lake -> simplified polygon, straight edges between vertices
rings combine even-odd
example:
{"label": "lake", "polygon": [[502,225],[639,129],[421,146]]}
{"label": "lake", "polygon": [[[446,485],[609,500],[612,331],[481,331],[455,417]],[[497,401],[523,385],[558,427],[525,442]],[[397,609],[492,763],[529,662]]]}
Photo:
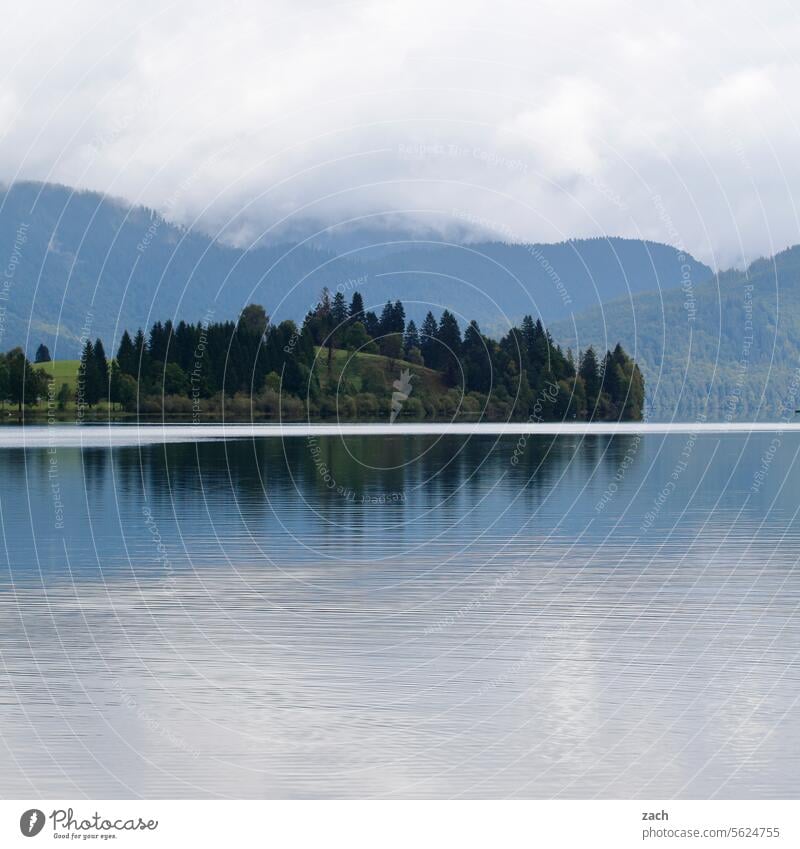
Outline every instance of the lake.
{"label": "lake", "polygon": [[0,429],[0,650],[2,654],[0,793],[5,798],[248,797],[469,797],[796,798],[800,793],[800,630],[797,626],[800,600],[800,434],[795,429],[730,432],[591,431],[534,434],[314,431],[223,439],[157,428],[71,429]]}

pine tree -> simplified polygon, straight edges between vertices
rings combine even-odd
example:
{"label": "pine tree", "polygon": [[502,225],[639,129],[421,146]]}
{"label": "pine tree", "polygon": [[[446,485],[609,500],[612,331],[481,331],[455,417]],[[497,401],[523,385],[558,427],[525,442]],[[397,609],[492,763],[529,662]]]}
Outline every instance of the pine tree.
{"label": "pine tree", "polygon": [[35,357],[35,363],[41,363],[50,362],[52,361],[50,353],[48,347],[43,343],[38,346]]}
{"label": "pine tree", "polygon": [[390,333],[394,331],[394,308],[392,302],[388,300],[384,307],[380,319],[379,332],[380,336]]}
{"label": "pine tree", "polygon": [[581,359],[579,374],[584,383],[586,398],[586,402],[588,410],[587,414],[590,419],[596,417],[598,404],[600,399],[601,381],[597,359],[593,348],[590,346],[584,353]]}
{"label": "pine tree", "polygon": [[473,319],[468,326],[464,334],[463,349],[463,363],[465,386],[466,391],[476,391],[485,393],[490,390],[492,383],[492,366],[489,351],[481,333],[478,324]]}
{"label": "pine tree", "polygon": [[164,336],[164,362],[174,362],[177,356],[175,347],[173,344],[173,336],[174,330],[172,321],[169,318],[164,324],[163,332]]}
{"label": "pine tree", "polygon": [[94,355],[95,365],[97,372],[97,385],[98,399],[109,396],[109,367],[102,342],[99,337],[94,344]]}
{"label": "pine tree", "polygon": [[402,303],[399,299],[394,302],[392,313],[392,332],[403,334],[406,326],[405,319],[405,311]]}
{"label": "pine tree", "polygon": [[456,357],[460,356],[462,343],[460,330],[455,316],[448,310],[444,310],[440,320],[437,332],[436,337],[440,344]]}
{"label": "pine tree", "polygon": [[420,349],[420,339],[415,322],[411,319],[406,328],[404,338],[404,352],[407,354],[414,348]]}
{"label": "pine tree", "polygon": [[643,376],[636,361],[631,360],[631,372],[625,407],[623,413],[623,417],[627,420],[640,421],[644,418],[645,398],[645,384]]}
{"label": "pine tree", "polygon": [[534,325],[532,343],[529,352],[528,361],[529,359],[528,368],[534,380],[538,382],[543,372],[550,370],[551,348],[550,341],[539,318]]}
{"label": "pine tree", "polygon": [[136,363],[135,370],[135,374],[137,374],[142,370],[142,366],[146,352],[146,344],[143,331],[140,327],[137,331],[133,344]]}
{"label": "pine tree", "polygon": [[523,319],[521,327],[521,334],[524,341],[524,345],[526,352],[529,362],[533,356],[534,350],[534,343],[536,342],[537,336],[532,316],[526,315]]}
{"label": "pine tree", "polygon": [[459,382],[460,372],[460,359],[462,346],[461,333],[455,316],[448,310],[444,310],[440,320],[436,338],[439,344],[439,367],[444,373],[446,382],[451,386],[455,386]]}
{"label": "pine tree", "polygon": [[380,336],[380,321],[375,313],[371,311],[367,311],[364,316],[364,320],[363,322],[368,335],[373,339]]}
{"label": "pine tree", "polygon": [[348,310],[343,293],[337,292],[333,300],[331,309],[332,323],[333,328],[337,335],[341,333],[345,328],[348,316]]}
{"label": "pine tree", "polygon": [[616,419],[620,418],[625,405],[628,386],[628,382],[621,366],[608,350],[604,359],[602,371],[602,392],[606,396],[609,408],[606,414],[607,418]]}
{"label": "pine tree", "polygon": [[362,296],[357,290],[353,294],[349,310],[349,317],[353,320],[361,320],[364,312],[364,305]]}
{"label": "pine tree", "polygon": [[144,334],[141,327],[137,332],[133,342],[135,354],[135,371],[132,376],[139,382],[149,377],[151,368],[150,361],[150,356],[147,347]]}
{"label": "pine tree", "polygon": [[165,359],[166,351],[166,338],[163,325],[159,320],[152,325],[148,339],[147,351],[152,362],[163,364]]}
{"label": "pine tree", "polygon": [[436,368],[439,360],[438,354],[439,350],[439,346],[437,342],[438,329],[438,325],[431,311],[429,311],[424,319],[420,335],[420,348],[425,365],[430,368]]}
{"label": "pine tree", "polygon": [[116,361],[122,374],[136,375],[138,371],[138,360],[135,348],[127,329],[123,333],[117,353]]}
{"label": "pine tree", "polygon": [[91,341],[87,340],[82,350],[78,373],[76,400],[79,410],[86,406],[93,407],[100,398],[100,385],[98,369],[94,354],[94,349]]}

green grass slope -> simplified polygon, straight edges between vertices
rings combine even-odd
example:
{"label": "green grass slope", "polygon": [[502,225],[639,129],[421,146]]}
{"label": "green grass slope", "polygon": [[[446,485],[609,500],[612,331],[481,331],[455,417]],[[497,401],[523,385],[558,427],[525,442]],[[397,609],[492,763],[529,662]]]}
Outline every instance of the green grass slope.
{"label": "green grass slope", "polygon": [[56,392],[65,382],[74,393],[77,382],[77,375],[79,364],[79,360],[59,360],[43,363],[34,364],[35,369],[47,375],[47,379],[55,382],[56,386]]}

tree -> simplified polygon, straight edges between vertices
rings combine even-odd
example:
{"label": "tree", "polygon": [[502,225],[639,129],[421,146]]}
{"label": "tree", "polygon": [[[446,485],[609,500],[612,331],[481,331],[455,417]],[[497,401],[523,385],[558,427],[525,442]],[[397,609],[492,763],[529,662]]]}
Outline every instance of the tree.
{"label": "tree", "polygon": [[82,350],[78,372],[76,399],[77,404],[80,410],[85,406],[93,407],[100,398],[100,385],[99,374],[94,354],[94,349],[91,341],[87,340]]}
{"label": "tree", "polygon": [[537,332],[531,315],[525,315],[522,322],[521,329],[521,334],[524,346],[529,361],[533,355],[534,345],[537,339]]}
{"label": "tree", "polygon": [[405,311],[402,303],[399,299],[394,302],[392,313],[392,331],[401,334],[405,332],[406,323],[405,322]]}
{"label": "tree", "polygon": [[462,341],[459,327],[455,316],[448,310],[444,310],[440,320],[436,338],[439,343],[439,367],[445,374],[445,380],[451,387],[457,384],[460,373],[460,365],[459,360],[461,355]]}
{"label": "tree", "polygon": [[381,335],[380,321],[375,313],[371,311],[367,311],[364,315],[364,319],[363,322],[368,335],[372,338],[375,338]]}
{"label": "tree", "polygon": [[399,300],[393,304],[390,300],[384,306],[380,321],[380,337],[379,344],[381,352],[384,356],[394,359],[402,356],[403,348],[403,333],[405,329],[404,310]]}
{"label": "tree", "polygon": [[384,307],[380,319],[379,332],[380,336],[393,332],[394,328],[394,308],[391,301],[387,301]]}
{"label": "tree", "polygon": [[437,341],[438,325],[431,311],[427,313],[422,326],[420,336],[420,348],[425,365],[430,368],[436,368],[438,360],[438,346]]}
{"label": "tree", "polygon": [[477,323],[473,320],[466,329],[463,342],[463,363],[465,386],[466,391],[476,391],[485,393],[490,390],[492,383],[492,366],[488,348],[483,338]]}
{"label": "tree", "polygon": [[604,359],[602,371],[602,391],[607,399],[608,409],[606,414],[608,418],[619,419],[625,404],[625,397],[627,393],[628,382],[624,373],[622,364],[616,361],[608,350]]}
{"label": "tree", "polygon": [[343,293],[337,292],[333,299],[331,310],[332,326],[337,334],[343,331],[348,318],[348,308]]}
{"label": "tree", "polygon": [[35,363],[44,363],[52,361],[50,353],[48,347],[42,343],[38,346],[35,357]]}
{"label": "tree", "polygon": [[21,413],[23,403],[37,402],[39,396],[44,390],[43,377],[38,371],[34,370],[21,348],[17,347],[11,350],[6,356],[8,389],[7,393],[12,403],[16,403]]}
{"label": "tree", "polygon": [[239,326],[249,335],[260,338],[265,334],[269,321],[269,319],[263,306],[259,304],[250,304],[241,311],[239,322]]}
{"label": "tree", "polygon": [[540,319],[537,319],[534,326],[532,343],[528,353],[529,369],[535,380],[539,378],[544,371],[550,370],[550,365],[552,350],[552,345]]}
{"label": "tree", "polygon": [[113,360],[110,367],[109,390],[109,400],[113,409],[113,405],[119,403],[119,393],[120,381],[123,373],[121,371],[117,361]]}
{"label": "tree", "polygon": [[164,367],[163,380],[163,391],[164,395],[178,395],[187,394],[189,387],[189,382],[185,373],[177,363],[169,363]]}
{"label": "tree", "polygon": [[604,387],[609,394],[616,409],[614,414],[622,420],[638,421],[642,419],[644,412],[645,390],[643,377],[636,362],[628,356],[620,344],[617,344],[613,352],[606,355],[604,378]]}
{"label": "tree", "polygon": [[138,372],[138,356],[132,340],[126,329],[123,333],[117,353],[116,360],[122,374],[136,375]]}
{"label": "tree", "polygon": [[630,360],[630,378],[626,401],[623,411],[623,418],[627,420],[640,421],[644,418],[645,396],[645,384],[643,376],[636,361]]}
{"label": "tree", "polygon": [[601,381],[597,359],[593,348],[590,346],[584,353],[581,359],[579,371],[579,375],[582,379],[584,383],[587,407],[589,418],[593,418],[600,399]]}
{"label": "tree", "polygon": [[408,324],[405,331],[403,348],[407,355],[412,348],[420,349],[420,340],[418,331],[415,323],[412,319]]}
{"label": "tree", "polygon": [[109,391],[109,367],[102,342],[99,337],[94,344],[94,356],[97,372],[97,378],[98,384],[97,389],[99,398],[108,397]]}
{"label": "tree", "polygon": [[0,354],[0,405],[4,405],[5,401],[10,396],[9,370],[8,365],[8,357]]}
{"label": "tree", "polygon": [[71,400],[72,395],[68,383],[62,383],[57,396],[58,409],[62,411],[66,408],[67,403]]}
{"label": "tree", "polygon": [[349,350],[356,351],[365,347],[369,342],[369,337],[363,324],[359,321],[355,321],[347,330],[344,341],[345,347]]}
{"label": "tree", "polygon": [[406,352],[405,353],[405,358],[407,361],[420,366],[424,364],[421,352],[418,347],[413,347]]}
{"label": "tree", "polygon": [[135,408],[136,403],[136,399],[139,393],[139,386],[134,378],[127,374],[120,374],[116,390],[116,402],[121,406],[123,410],[130,410]]}
{"label": "tree", "polygon": [[150,332],[147,349],[151,360],[155,363],[164,363],[166,359],[168,343],[169,338],[164,326],[159,320],[153,324]]}
{"label": "tree", "polygon": [[401,334],[392,332],[380,339],[380,348],[382,355],[392,360],[401,358],[403,353],[403,339]]}
{"label": "tree", "polygon": [[361,320],[364,313],[364,305],[362,296],[358,291],[354,291],[349,309],[349,318],[352,320]]}
{"label": "tree", "polygon": [[139,379],[149,373],[149,362],[150,360],[145,341],[143,330],[139,328],[134,339],[135,367],[132,374],[135,378]]}

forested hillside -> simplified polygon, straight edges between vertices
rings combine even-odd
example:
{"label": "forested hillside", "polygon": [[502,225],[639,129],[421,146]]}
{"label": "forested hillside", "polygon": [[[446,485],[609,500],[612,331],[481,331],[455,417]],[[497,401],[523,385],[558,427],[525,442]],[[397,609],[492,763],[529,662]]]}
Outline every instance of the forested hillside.
{"label": "forested hillside", "polygon": [[499,339],[527,313],[548,322],[627,292],[680,286],[684,263],[696,280],[707,276],[711,270],[671,247],[637,240],[611,239],[576,240],[552,245],[488,243],[449,245],[415,241],[405,233],[385,231],[381,245],[345,251],[341,256],[306,244],[262,244],[246,251],[225,245],[196,230],[182,230],[149,208],[131,207],[102,195],[47,184],[18,183],[0,192],[0,259],[6,272],[0,292],[0,350],[22,345],[30,358],[43,341],[57,360],[77,357],[82,336],[100,337],[115,350],[124,328],[149,327],[156,319],[195,322],[235,316],[249,303],[261,303],[274,321],[289,319],[299,322],[315,304],[322,287],[350,296],[358,288],[368,308],[379,311],[387,299],[403,298],[408,316],[421,323],[429,309],[438,317],[445,308],[455,313],[464,327],[475,317],[485,332]]}
{"label": "forested hillside", "polygon": [[605,340],[620,340],[642,368],[648,387],[647,408],[649,417],[658,420],[695,420],[702,417],[722,421],[776,420],[794,415],[800,382],[795,374],[800,364],[800,247],[791,248],[768,260],[759,260],[743,272],[730,272],[682,291],[642,293],[630,299],[620,299],[576,316],[577,334],[571,322],[559,322],[550,327],[555,337],[564,345],[603,345]]}

